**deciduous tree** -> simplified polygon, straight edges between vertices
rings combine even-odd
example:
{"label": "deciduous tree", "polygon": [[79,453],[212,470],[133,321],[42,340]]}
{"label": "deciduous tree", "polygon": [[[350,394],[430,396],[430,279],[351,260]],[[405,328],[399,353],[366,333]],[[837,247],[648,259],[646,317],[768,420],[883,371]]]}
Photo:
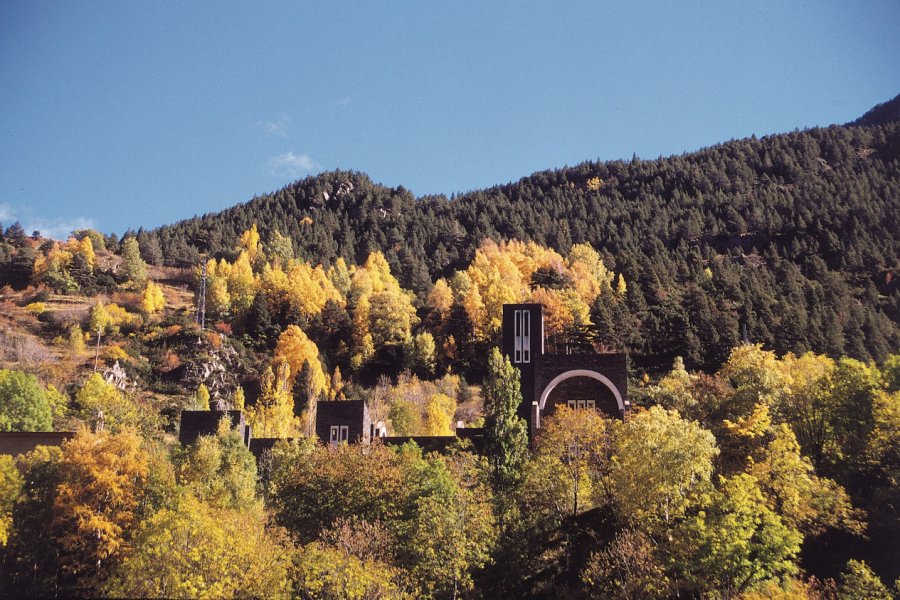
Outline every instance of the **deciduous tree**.
{"label": "deciduous tree", "polygon": [[691,516],[679,525],[674,542],[677,568],[683,571],[690,587],[694,592],[736,594],[747,590],[761,582],[780,579],[797,571],[796,558],[799,552],[802,534],[784,524],[780,517],[767,506],[755,479],[746,473],[721,481],[719,490],[712,495],[710,503],[695,516]]}
{"label": "deciduous tree", "polygon": [[294,252],[292,240],[289,236],[283,236],[276,228],[272,233],[268,246],[267,254],[274,265],[277,265],[283,268],[294,258]]}
{"label": "deciduous tree", "polygon": [[160,286],[152,281],[148,281],[143,293],[141,301],[141,310],[147,315],[151,315],[162,311],[165,307],[165,297]]}
{"label": "deciduous tree", "polygon": [[181,597],[214,598],[246,596],[257,597],[287,597],[290,589],[289,570],[291,553],[289,542],[276,531],[267,531],[265,514],[258,510],[241,511],[211,506],[186,494],[174,508],[163,508],[136,529],[131,549],[103,589],[106,594],[117,597]]}
{"label": "deciduous tree", "polygon": [[24,483],[12,513],[12,522],[0,579],[0,591],[9,596],[50,597],[70,590],[60,584],[60,547],[55,537],[47,534],[54,517],[54,506],[61,477],[60,464],[62,453],[58,447],[38,446],[34,451],[17,457],[16,464]]}
{"label": "deciduous tree", "polygon": [[864,561],[859,561],[851,559],[842,573],[837,591],[837,600],[856,600],[860,599],[873,600],[890,600],[892,596],[888,589],[881,580]]}
{"label": "deciduous tree", "polygon": [[786,525],[807,535],[821,533],[826,527],[841,528],[861,534],[865,527],[859,510],[854,510],[844,489],[832,480],[816,476],[808,459],[802,456],[795,436],[787,425],[783,424],[775,429],[772,439],[752,464],[750,472],[758,481],[766,497],[769,508],[780,515]]}
{"label": "deciduous tree", "polygon": [[133,402],[113,385],[105,381],[99,373],[93,373],[85,382],[76,394],[75,402],[79,410],[77,414],[87,423],[93,423],[99,412],[103,412],[104,427],[110,431],[117,432],[122,428],[137,425],[139,421],[139,414]]}
{"label": "deciduous tree", "polygon": [[13,518],[13,509],[22,492],[24,480],[18,470],[12,457],[7,455],[0,455],[0,548],[5,548],[8,540]]}
{"label": "deciduous tree", "polygon": [[0,369],[0,431],[50,431],[52,427],[52,408],[45,389],[40,385],[35,377],[19,371]]}
{"label": "deciduous tree", "polygon": [[262,246],[256,224],[254,223],[250,228],[242,233],[239,239],[238,250],[242,252],[246,252],[250,263],[255,263],[258,257],[262,252]]}
{"label": "deciduous tree", "polygon": [[266,370],[260,380],[261,392],[255,404],[247,409],[247,419],[259,437],[274,437],[283,438],[290,437],[295,434],[297,427],[294,417],[294,403],[289,385],[290,373],[290,366],[286,363],[280,363],[275,371],[270,367]]}
{"label": "deciduous tree", "polygon": [[291,324],[280,334],[274,353],[274,360],[286,362],[290,367],[291,376],[288,384],[292,384],[297,375],[304,369],[304,365],[308,365],[308,385],[310,394],[314,397],[322,396],[327,390],[327,381],[319,357],[319,349],[300,327]]}
{"label": "deciduous tree", "polygon": [[517,413],[522,400],[518,373],[507,357],[503,356],[498,349],[493,348],[488,363],[488,373],[483,390],[487,453],[490,458],[495,481],[502,487],[512,486],[518,479],[527,456],[527,435],[525,422]]}
{"label": "deciduous tree", "polygon": [[323,600],[349,600],[390,599],[397,600],[414,597],[405,592],[399,583],[401,573],[398,569],[380,561],[361,559],[340,549],[313,542],[298,550],[294,560],[292,572],[294,589],[292,593],[301,598],[315,598]]}
{"label": "deciduous tree", "polygon": [[576,506],[585,511],[594,504],[601,505],[610,503],[612,494],[610,477],[615,449],[613,439],[613,423],[594,410],[577,410],[562,406],[557,406],[553,415],[542,420],[542,426],[535,440],[535,450],[537,454],[552,457],[558,461],[572,482],[578,482],[579,498],[572,502],[573,514]]}
{"label": "deciduous tree", "polygon": [[124,429],[118,433],[79,431],[74,438],[63,444],[60,466],[61,479],[54,504],[52,527],[63,551],[61,567],[75,578],[79,587],[88,590],[94,589],[109,573],[120,557],[131,528],[135,524],[143,487],[147,479],[148,467],[147,458],[141,447],[141,440],[133,430]]}
{"label": "deciduous tree", "polygon": [[230,420],[223,418],[219,425],[215,435],[200,437],[195,444],[186,449],[185,457],[178,470],[179,482],[189,489],[194,496],[214,507],[247,511],[262,509],[256,495],[257,471],[256,462],[237,430],[231,428]]}
{"label": "deciduous tree", "polygon": [[697,502],[696,494],[709,486],[713,468],[713,459],[718,452],[714,436],[694,423],[682,419],[677,412],[653,407],[632,415],[619,426],[615,439],[616,451],[612,476],[613,493],[624,515],[629,519],[645,527],[659,525],[667,528],[677,519],[683,516],[689,507]]}
{"label": "deciduous tree", "polygon": [[444,394],[439,393],[431,396],[428,400],[425,409],[424,429],[423,434],[427,436],[446,436],[453,435],[452,420],[456,407],[456,403],[454,399]]}
{"label": "deciduous tree", "polygon": [[602,550],[592,553],[580,577],[593,597],[612,598],[624,600],[649,600],[669,597],[671,583],[655,552],[654,544],[647,536],[638,530],[626,529],[616,534],[615,538]]}
{"label": "deciduous tree", "polygon": [[472,489],[467,488],[450,478],[448,490],[422,497],[418,502],[413,534],[407,545],[407,552],[411,552],[412,580],[420,590],[418,595],[426,597],[456,597],[461,593],[471,591],[473,587],[472,572],[482,567],[489,561],[497,535],[491,507],[491,493],[483,486],[476,486]]}

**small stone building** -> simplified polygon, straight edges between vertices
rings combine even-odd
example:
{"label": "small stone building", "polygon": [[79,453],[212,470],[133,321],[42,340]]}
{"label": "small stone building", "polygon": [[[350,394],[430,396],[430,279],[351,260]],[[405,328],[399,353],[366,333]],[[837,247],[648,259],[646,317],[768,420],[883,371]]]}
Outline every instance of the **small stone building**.
{"label": "small stone building", "polygon": [[316,434],[325,444],[337,444],[343,442],[368,444],[377,435],[372,424],[365,401],[359,400],[357,401],[318,401],[316,411]]}
{"label": "small stone building", "polygon": [[540,429],[541,417],[552,415],[557,406],[563,405],[576,409],[597,410],[612,418],[622,418],[629,405],[627,398],[627,358],[622,353],[598,354],[545,354],[543,308],[541,304],[505,304],[503,310],[501,350],[519,371],[523,401],[518,414],[527,421],[532,436]]}

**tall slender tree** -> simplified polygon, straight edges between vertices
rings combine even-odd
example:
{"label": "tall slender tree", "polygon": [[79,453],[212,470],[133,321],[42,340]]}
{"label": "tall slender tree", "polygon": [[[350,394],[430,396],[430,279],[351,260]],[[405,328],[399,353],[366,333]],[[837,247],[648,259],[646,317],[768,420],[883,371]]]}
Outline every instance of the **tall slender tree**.
{"label": "tall slender tree", "polygon": [[140,253],[140,247],[136,237],[129,237],[124,240],[122,247],[122,259],[123,257],[122,269],[123,275],[137,286],[142,285],[147,278],[146,265]]}
{"label": "tall slender tree", "polygon": [[488,450],[495,482],[500,489],[511,487],[519,478],[527,455],[527,441],[526,422],[516,414],[522,399],[518,374],[507,357],[503,356],[498,349],[494,347],[488,362],[488,375],[483,388],[485,420],[485,428]]}

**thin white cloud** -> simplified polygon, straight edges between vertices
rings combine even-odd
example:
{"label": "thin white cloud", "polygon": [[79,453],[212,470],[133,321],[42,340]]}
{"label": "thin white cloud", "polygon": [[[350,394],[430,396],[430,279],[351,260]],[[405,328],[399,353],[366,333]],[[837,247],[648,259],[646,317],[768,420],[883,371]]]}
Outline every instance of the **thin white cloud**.
{"label": "thin white cloud", "polygon": [[289,136],[288,131],[292,123],[290,117],[283,115],[275,121],[260,121],[255,124],[256,128],[263,132],[268,137],[277,137],[288,138]]}
{"label": "thin white cloud", "polygon": [[274,175],[284,175],[292,177],[296,177],[309,172],[316,168],[316,164],[308,154],[295,154],[292,152],[287,152],[268,159],[267,166],[270,173]]}
{"label": "thin white cloud", "polygon": [[351,100],[350,96],[345,96],[337,101],[336,104],[339,106],[343,107],[347,107],[351,104]]}
{"label": "thin white cloud", "polygon": [[83,229],[97,229],[94,219],[86,217],[76,217],[68,219],[61,218],[49,219],[40,215],[35,215],[31,207],[27,206],[13,206],[3,202],[0,206],[0,223],[5,228],[16,222],[20,222],[26,234],[30,235],[37,230],[43,237],[58,240],[66,240],[73,231]]}
{"label": "thin white cloud", "polygon": [[7,226],[11,224],[16,220],[14,211],[10,205],[4,203],[0,203],[0,223],[6,224]]}
{"label": "thin white cloud", "polygon": [[24,227],[26,234],[30,235],[35,230],[40,232],[43,237],[58,240],[66,240],[72,232],[81,229],[96,229],[95,221],[93,219],[84,217],[78,217],[70,220],[57,220],[49,221],[42,218],[38,218],[28,221]]}

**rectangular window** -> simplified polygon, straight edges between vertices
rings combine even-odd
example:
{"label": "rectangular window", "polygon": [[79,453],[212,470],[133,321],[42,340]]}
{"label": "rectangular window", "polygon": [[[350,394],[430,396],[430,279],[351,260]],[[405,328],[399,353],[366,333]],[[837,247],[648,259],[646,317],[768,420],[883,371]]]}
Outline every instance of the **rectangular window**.
{"label": "rectangular window", "polygon": [[526,363],[530,363],[530,311],[522,311],[523,322],[522,329],[522,337],[523,341],[522,345],[523,349],[522,358],[522,362]]}
{"label": "rectangular window", "polygon": [[521,315],[522,311],[516,310],[514,313],[514,353],[513,362],[518,363],[522,362],[522,354]]}
{"label": "rectangular window", "polygon": [[347,442],[349,435],[349,426],[330,426],[330,435],[329,444],[336,444],[343,442]]}
{"label": "rectangular window", "polygon": [[567,403],[568,407],[572,409],[595,409],[595,400],[568,400]]}
{"label": "rectangular window", "polygon": [[513,363],[530,363],[530,311],[526,310],[516,310],[514,313],[514,348]]}

